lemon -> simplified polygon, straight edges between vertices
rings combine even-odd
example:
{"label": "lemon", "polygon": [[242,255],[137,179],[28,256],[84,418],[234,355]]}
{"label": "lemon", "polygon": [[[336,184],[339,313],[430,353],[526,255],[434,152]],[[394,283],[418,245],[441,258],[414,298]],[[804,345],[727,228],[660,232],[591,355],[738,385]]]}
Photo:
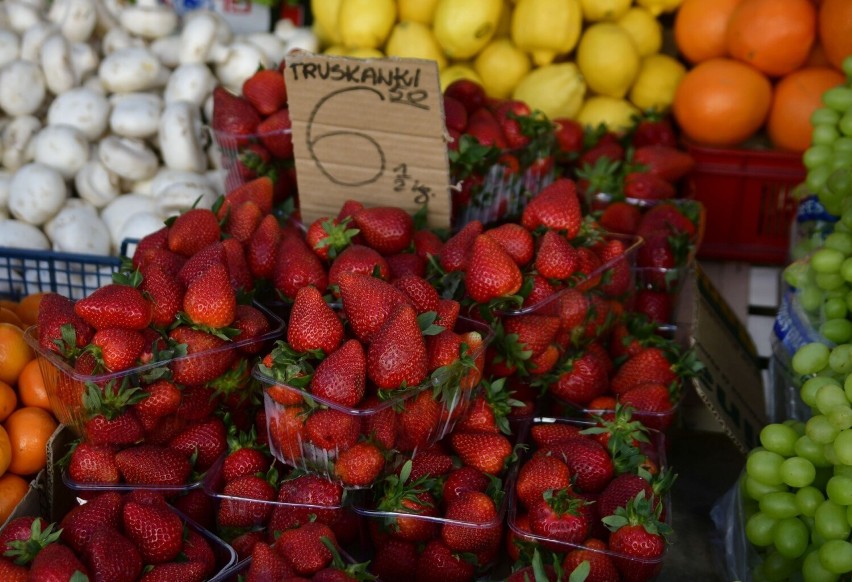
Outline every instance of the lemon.
{"label": "lemon", "polygon": [[424,24],[412,21],[403,21],[396,24],[392,30],[385,47],[385,53],[389,56],[424,59],[436,61],[440,70],[446,65],[446,59],[430,28]]}
{"label": "lemon", "polygon": [[603,96],[592,96],[584,102],[576,118],[583,125],[595,128],[602,124],[612,131],[618,131],[627,129],[633,125],[633,117],[640,113],[638,109],[625,99]]}
{"label": "lemon", "polygon": [[518,0],[512,16],[511,31],[512,40],[519,48],[532,54],[534,63],[539,66],[550,64],[557,56],[569,53],[575,47],[580,36],[583,16],[580,0]]}
{"label": "lemon", "polygon": [[340,44],[334,44],[327,47],[323,52],[323,54],[334,56],[347,56],[349,51],[346,47]]}
{"label": "lemon", "polygon": [[549,119],[566,118],[574,119],[581,108],[586,90],[586,85],[578,68],[573,62],[562,62],[543,66],[532,70],[527,76],[523,78],[513,92],[512,98],[526,102],[534,110],[541,110]]}
{"label": "lemon", "polygon": [[434,13],[433,28],[435,36],[447,56],[451,59],[465,60],[474,56],[487,45],[496,32],[503,6],[502,0],[439,0]]}
{"label": "lemon", "polygon": [[398,17],[400,21],[412,21],[427,25],[431,25],[438,0],[398,0],[397,4],[398,12]]}
{"label": "lemon", "polygon": [[474,68],[482,80],[482,84],[487,95],[501,99],[510,97],[515,87],[531,68],[530,60],[526,53],[514,45],[510,39],[505,37],[491,41],[477,56],[474,62]]}
{"label": "lemon", "polygon": [[618,98],[625,97],[639,71],[640,59],[636,46],[628,33],[615,23],[602,23],[593,24],[587,28],[580,40],[576,55],[576,61],[590,89],[596,93]]}
{"label": "lemon", "polygon": [[311,0],[311,9],[313,16],[313,29],[323,47],[341,43],[339,32],[337,27],[339,10],[342,0]]}
{"label": "lemon", "polygon": [[677,87],[686,72],[686,68],[677,60],[670,56],[662,54],[655,54],[645,57],[642,61],[639,73],[629,95],[630,101],[641,110],[654,109],[665,111],[672,105]]}
{"label": "lemon", "polygon": [[636,0],[636,4],[647,9],[655,16],[659,16],[660,14],[673,12],[682,4],[683,0]]}
{"label": "lemon", "polygon": [[482,80],[470,63],[458,62],[449,65],[442,69],[439,76],[442,91],[454,81],[461,79],[468,79],[482,85]]}
{"label": "lemon", "polygon": [[387,38],[396,20],[396,5],[394,0],[341,0],[337,23],[342,43],[349,49],[364,48],[376,49],[382,46]]}
{"label": "lemon", "polygon": [[617,24],[627,31],[634,42],[641,57],[660,52],[663,41],[663,26],[646,8],[634,7],[627,11],[622,17],[617,20]]}
{"label": "lemon", "polygon": [[362,47],[348,50],[345,56],[363,59],[379,59],[385,56],[381,50],[373,48],[366,48]]}
{"label": "lemon", "polygon": [[601,21],[613,21],[619,19],[623,14],[627,12],[633,2],[630,0],[581,0],[581,4],[584,18],[588,21],[594,22]]}

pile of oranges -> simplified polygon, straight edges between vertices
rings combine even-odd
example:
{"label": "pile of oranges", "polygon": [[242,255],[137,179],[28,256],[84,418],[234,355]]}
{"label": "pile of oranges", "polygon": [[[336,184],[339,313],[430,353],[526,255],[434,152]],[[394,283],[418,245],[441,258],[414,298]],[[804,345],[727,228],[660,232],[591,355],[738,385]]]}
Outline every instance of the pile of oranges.
{"label": "pile of oranges", "polygon": [[46,466],[46,444],[58,425],[52,413],[42,375],[35,354],[24,338],[24,330],[36,322],[41,294],[26,296],[19,302],[0,301],[0,524],[2,524],[27,492],[30,480]]}
{"label": "pile of oranges", "polygon": [[852,0],[685,0],[677,13],[674,24],[674,34],[680,55],[694,65],[678,87],[673,105],[673,113],[686,137],[701,144],[722,147],[738,145],[764,128],[775,149],[802,152],[810,145],[812,128],[809,116],[821,105],[820,98],[824,91],[846,81],[840,69],[843,58],[852,53]]}

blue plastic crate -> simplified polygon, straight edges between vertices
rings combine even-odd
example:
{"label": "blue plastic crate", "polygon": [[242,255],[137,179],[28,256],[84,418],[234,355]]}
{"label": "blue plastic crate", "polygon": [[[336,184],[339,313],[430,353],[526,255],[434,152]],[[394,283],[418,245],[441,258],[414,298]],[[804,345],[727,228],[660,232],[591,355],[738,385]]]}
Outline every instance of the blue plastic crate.
{"label": "blue plastic crate", "polygon": [[40,292],[56,292],[73,299],[79,299],[87,296],[98,288],[111,282],[113,273],[118,271],[120,264],[119,257],[80,254],[4,247],[0,247],[0,297],[16,301],[27,295]]}

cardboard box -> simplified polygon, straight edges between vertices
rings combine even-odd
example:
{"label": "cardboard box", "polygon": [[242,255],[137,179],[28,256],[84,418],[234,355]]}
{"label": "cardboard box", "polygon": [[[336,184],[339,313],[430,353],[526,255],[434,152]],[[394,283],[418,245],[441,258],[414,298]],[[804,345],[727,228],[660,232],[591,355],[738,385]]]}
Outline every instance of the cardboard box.
{"label": "cardboard box", "polygon": [[678,328],[684,331],[684,341],[694,349],[705,369],[692,381],[694,392],[685,395],[682,405],[682,422],[685,428],[692,430],[715,430],[725,432],[743,454],[759,444],[759,432],[767,421],[762,377],[755,347],[746,329],[698,265],[684,285],[677,318]]}
{"label": "cardboard box", "polygon": [[49,515],[48,498],[46,489],[46,471],[42,469],[30,483],[28,491],[12,512],[4,523],[0,524],[0,532],[4,529],[9,522],[21,517],[45,517]]}

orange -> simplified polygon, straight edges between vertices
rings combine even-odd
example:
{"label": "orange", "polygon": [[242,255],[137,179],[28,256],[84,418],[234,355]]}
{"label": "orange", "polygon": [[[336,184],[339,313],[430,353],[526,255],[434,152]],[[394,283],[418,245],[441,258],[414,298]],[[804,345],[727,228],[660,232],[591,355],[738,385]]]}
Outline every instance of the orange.
{"label": "orange", "polygon": [[723,57],[727,55],[726,34],[729,19],[733,11],[742,0],[684,0],[677,12],[674,23],[674,37],[679,51],[685,59],[694,64],[713,58]]}
{"label": "orange", "polygon": [[[27,363],[23,369],[18,379],[17,388],[22,406],[32,406],[42,408],[48,411],[52,411],[49,400],[43,376],[37,358]],[[2,421],[2,415],[0,415],[0,421]]]}
{"label": "orange", "polygon": [[816,37],[816,27],[817,9],[810,0],[743,0],[734,10],[729,21],[726,37],[728,53],[735,58],[752,65],[769,76],[782,76],[802,66],[806,60]]}
{"label": "orange", "polygon": [[814,67],[831,66],[821,42],[818,40],[814,44],[803,66],[803,67]]}
{"label": "orange", "polygon": [[23,330],[18,326],[8,323],[0,323],[0,381],[10,384],[15,384],[24,366],[36,356],[23,337]]}
{"label": "orange", "polygon": [[17,406],[18,397],[14,389],[8,384],[4,382],[0,382],[0,422],[2,422],[14,411]]}
{"label": "orange", "polygon": [[11,444],[7,432],[0,425],[0,475],[5,474],[9,466],[11,459]]}
{"label": "orange", "polygon": [[16,310],[17,314],[27,327],[37,323],[38,310],[40,305],[41,300],[46,293],[36,293],[24,297],[20,301]]}
{"label": "orange", "polygon": [[852,3],[848,0],[824,0],[819,7],[818,22],[819,37],[828,61],[835,67],[839,69],[845,56],[852,55]]}
{"label": "orange", "polygon": [[13,412],[6,420],[3,426],[8,434],[11,445],[11,462],[8,470],[19,475],[31,475],[46,467],[46,447],[48,440],[59,424],[50,413],[40,408],[34,407],[23,407]]}
{"label": "orange", "polygon": [[19,476],[11,473],[6,473],[0,477],[0,524],[5,522],[18,504],[28,492],[29,484]]}
{"label": "orange", "polygon": [[710,59],[699,64],[687,73],[676,90],[673,106],[673,113],[684,134],[691,140],[708,145],[724,147],[736,145],[750,137],[763,125],[770,108],[772,97],[772,88],[768,79],[753,67],[732,59]]}
{"label": "orange", "polygon": [[797,152],[803,152],[810,146],[813,127],[810,121],[811,113],[822,105],[821,96],[826,90],[845,82],[845,76],[831,67],[812,67],[797,70],[782,78],[776,85],[766,128],[770,139],[776,148]]}
{"label": "orange", "polygon": [[23,323],[16,313],[16,312],[12,310],[5,307],[0,307],[0,322],[11,323],[23,329],[25,327]]}

